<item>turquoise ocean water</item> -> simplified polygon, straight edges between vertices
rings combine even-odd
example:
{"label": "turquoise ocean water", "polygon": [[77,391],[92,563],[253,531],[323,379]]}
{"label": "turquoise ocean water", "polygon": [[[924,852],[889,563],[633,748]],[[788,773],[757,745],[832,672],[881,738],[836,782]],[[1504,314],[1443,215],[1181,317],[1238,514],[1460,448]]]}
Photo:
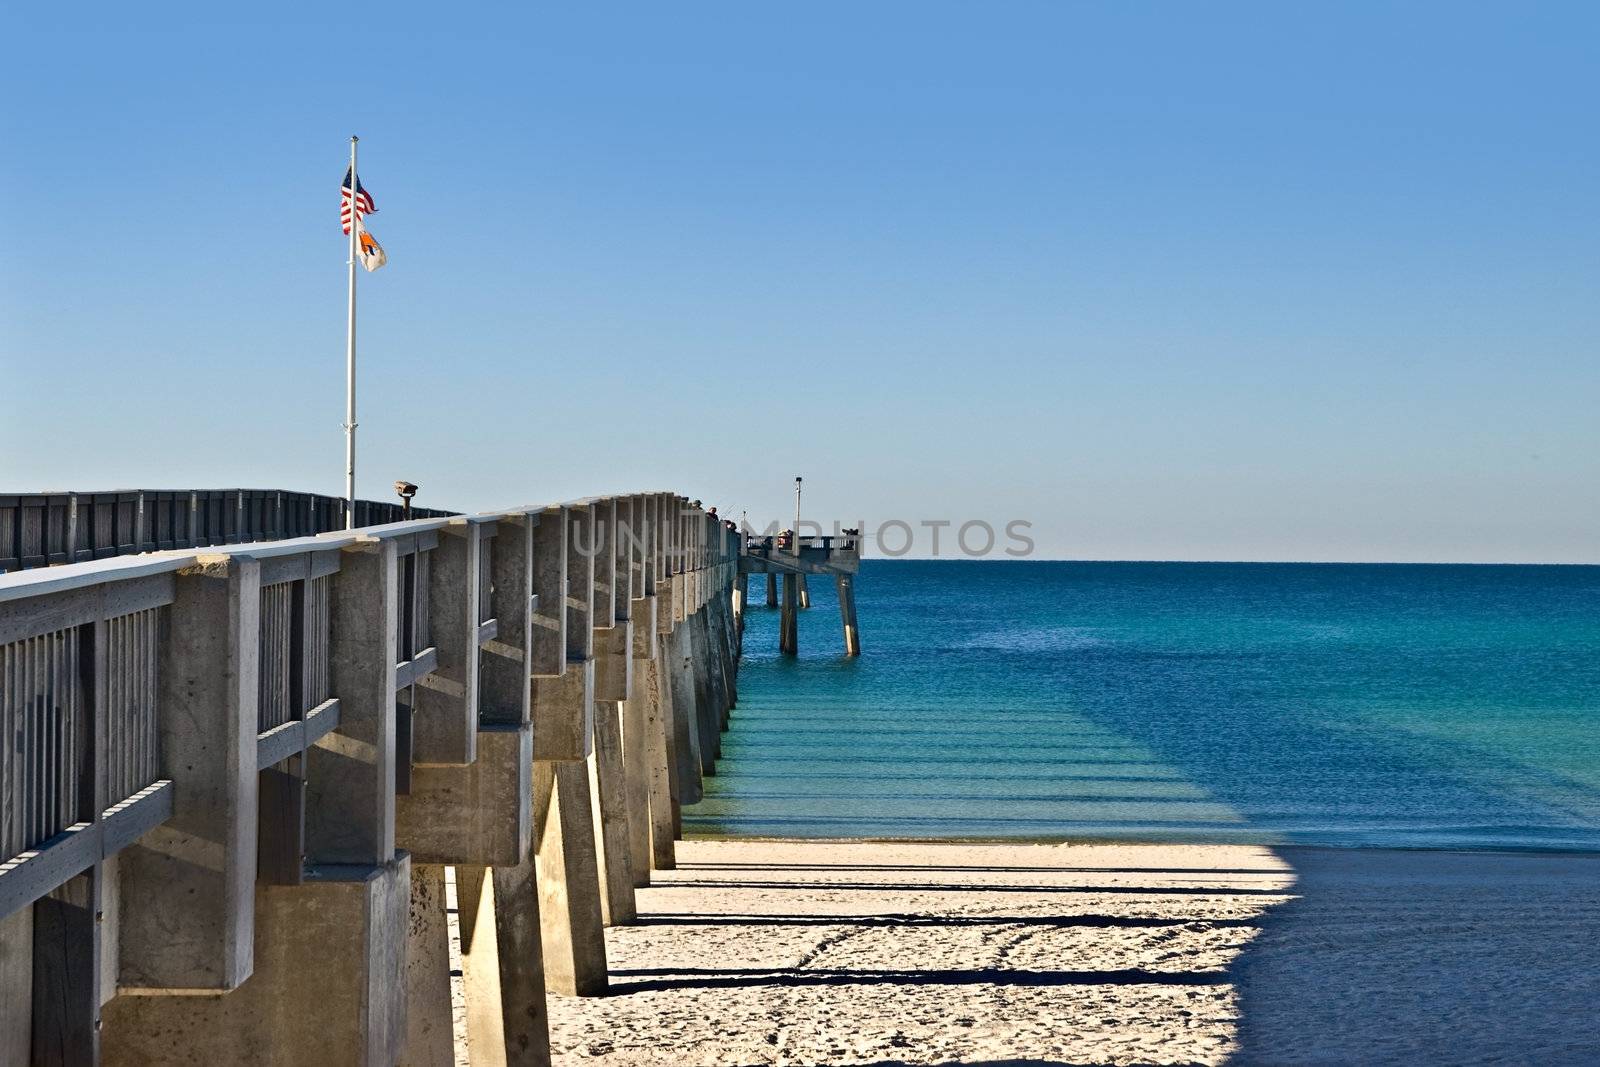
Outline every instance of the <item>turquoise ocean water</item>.
{"label": "turquoise ocean water", "polygon": [[1083,839],[1098,838],[1568,850],[1600,850],[1600,567],[867,561],[857,584],[864,655],[845,660],[832,586],[813,582],[813,609],[802,614],[800,658],[777,655],[777,612],[765,609],[762,582],[753,578],[738,703],[704,802],[684,810],[687,833],[718,836]]}

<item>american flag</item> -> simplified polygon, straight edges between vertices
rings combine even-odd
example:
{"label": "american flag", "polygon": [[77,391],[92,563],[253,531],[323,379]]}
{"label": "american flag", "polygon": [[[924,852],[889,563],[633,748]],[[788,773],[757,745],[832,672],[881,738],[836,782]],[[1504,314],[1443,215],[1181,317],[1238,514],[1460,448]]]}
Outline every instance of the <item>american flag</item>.
{"label": "american flag", "polygon": [[[341,222],[343,234],[349,235],[351,230],[351,184],[352,178],[351,169],[348,167],[341,190]],[[370,195],[356,178],[355,184],[358,217],[376,213],[377,209]]]}

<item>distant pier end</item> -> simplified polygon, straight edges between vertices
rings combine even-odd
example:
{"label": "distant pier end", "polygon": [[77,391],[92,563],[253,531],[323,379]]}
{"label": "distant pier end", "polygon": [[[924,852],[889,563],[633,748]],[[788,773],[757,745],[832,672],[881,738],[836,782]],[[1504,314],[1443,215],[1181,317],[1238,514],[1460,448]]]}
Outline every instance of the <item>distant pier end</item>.
{"label": "distant pier end", "polygon": [[766,575],[766,603],[769,608],[778,606],[778,590],[781,578],[782,595],[779,643],[781,653],[798,654],[798,610],[811,606],[806,581],[808,575],[832,575],[836,586],[847,657],[861,654],[854,593],[854,578],[860,568],[860,533],[848,530],[839,535],[795,537],[790,533],[773,536],[746,536],[743,554],[739,558],[739,579],[735,597],[741,608],[748,603],[748,575],[757,573]]}

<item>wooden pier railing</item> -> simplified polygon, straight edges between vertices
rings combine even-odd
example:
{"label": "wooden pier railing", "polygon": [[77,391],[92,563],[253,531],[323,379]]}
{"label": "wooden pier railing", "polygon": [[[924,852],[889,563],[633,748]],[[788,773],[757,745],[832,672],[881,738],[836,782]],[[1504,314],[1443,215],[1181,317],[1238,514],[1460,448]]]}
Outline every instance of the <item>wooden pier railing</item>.
{"label": "wooden pier railing", "polygon": [[[220,490],[136,490],[18,494],[0,494],[0,572],[68,563],[119,555],[286,539],[346,529],[346,501],[341,498],[282,490],[228,489]],[[356,501],[356,526],[363,527],[401,520],[401,503]],[[451,512],[414,507],[412,518],[445,517]]]}
{"label": "wooden pier railing", "polygon": [[742,546],[734,533],[680,496],[651,492],[468,516],[444,515],[303,537],[94,560],[0,576],[0,984],[0,1063],[453,1063],[443,871],[456,868],[474,1062],[547,1063],[543,996],[605,989],[604,925],[631,922],[633,889],[671,864],[681,804],[697,800],[735,698],[739,639],[733,594]]}

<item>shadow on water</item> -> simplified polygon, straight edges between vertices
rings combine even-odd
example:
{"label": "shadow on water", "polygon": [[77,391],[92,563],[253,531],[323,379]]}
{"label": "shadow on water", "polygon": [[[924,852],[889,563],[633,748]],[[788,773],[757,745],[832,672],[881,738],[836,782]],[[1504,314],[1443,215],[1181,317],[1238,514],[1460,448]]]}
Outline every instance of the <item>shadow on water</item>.
{"label": "shadow on water", "polygon": [[1600,967],[1593,950],[1600,942],[1600,856],[1558,856],[1377,850],[1280,849],[1298,879],[1293,900],[1266,910],[1261,932],[1229,970],[1239,994],[1238,1051],[1231,1064],[1431,1064],[1486,1063],[1600,1064],[1600,1032],[1594,1027],[1593,1006],[1600,998]]}

